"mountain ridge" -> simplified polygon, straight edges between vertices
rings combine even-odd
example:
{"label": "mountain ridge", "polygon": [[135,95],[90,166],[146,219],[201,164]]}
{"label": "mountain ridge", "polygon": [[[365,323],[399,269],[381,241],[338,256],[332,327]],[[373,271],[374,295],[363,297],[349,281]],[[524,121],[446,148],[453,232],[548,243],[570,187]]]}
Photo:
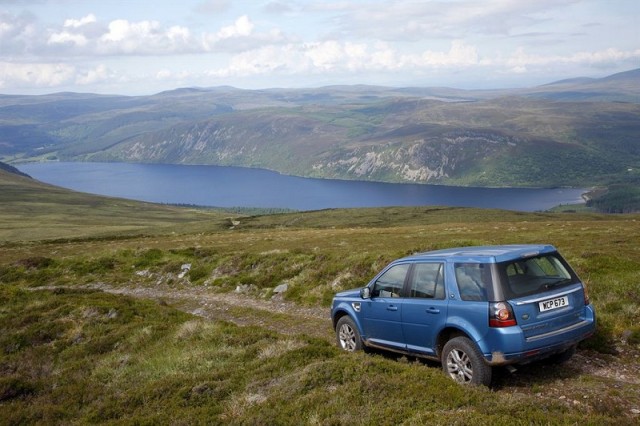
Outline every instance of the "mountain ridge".
{"label": "mountain ridge", "polygon": [[72,94],[62,93],[32,97],[0,96],[0,160],[7,162],[64,160],[75,161],[127,161],[260,167],[294,175],[328,178],[486,186],[594,186],[620,179],[640,166],[640,68],[598,79],[566,79],[528,89],[464,90],[449,88],[399,88],[363,85],[294,89],[245,90],[227,86],[208,88],[181,88],[147,96]]}

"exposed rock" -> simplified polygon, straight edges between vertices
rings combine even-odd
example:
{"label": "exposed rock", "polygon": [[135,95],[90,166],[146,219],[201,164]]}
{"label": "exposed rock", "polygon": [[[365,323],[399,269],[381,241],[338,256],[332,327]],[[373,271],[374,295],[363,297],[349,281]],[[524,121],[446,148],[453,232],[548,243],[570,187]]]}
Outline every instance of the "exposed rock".
{"label": "exposed rock", "polygon": [[251,284],[241,284],[236,287],[235,292],[235,293],[242,294],[248,294],[257,291],[257,287],[255,285]]}
{"label": "exposed rock", "polygon": [[274,288],[273,293],[279,294],[282,293],[286,292],[288,289],[288,285],[287,283],[283,283]]}
{"label": "exposed rock", "polygon": [[145,269],[146,270],[136,271],[135,275],[142,277],[147,277],[151,275],[149,270]]}
{"label": "exposed rock", "polygon": [[179,275],[177,277],[181,279],[184,278],[191,268],[191,264],[183,264],[181,267],[181,271]]}

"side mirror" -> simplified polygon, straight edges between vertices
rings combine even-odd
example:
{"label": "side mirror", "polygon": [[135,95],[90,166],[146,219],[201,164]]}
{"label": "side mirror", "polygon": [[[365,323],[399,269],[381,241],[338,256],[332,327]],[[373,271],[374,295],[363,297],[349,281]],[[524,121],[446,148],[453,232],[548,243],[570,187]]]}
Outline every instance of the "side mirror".
{"label": "side mirror", "polygon": [[363,299],[369,299],[371,296],[369,287],[365,287],[360,290],[360,297]]}

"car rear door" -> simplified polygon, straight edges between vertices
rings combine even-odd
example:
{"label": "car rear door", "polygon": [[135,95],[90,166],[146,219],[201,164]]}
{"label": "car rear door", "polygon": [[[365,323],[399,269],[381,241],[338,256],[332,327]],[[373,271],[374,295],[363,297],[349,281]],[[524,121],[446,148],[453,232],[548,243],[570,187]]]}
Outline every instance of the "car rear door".
{"label": "car rear door", "polygon": [[419,353],[428,354],[435,354],[435,339],[439,330],[443,328],[447,318],[448,301],[445,296],[444,263],[440,262],[422,262],[414,264],[409,278],[407,296],[403,301],[402,310],[402,320],[403,334],[408,350]]}

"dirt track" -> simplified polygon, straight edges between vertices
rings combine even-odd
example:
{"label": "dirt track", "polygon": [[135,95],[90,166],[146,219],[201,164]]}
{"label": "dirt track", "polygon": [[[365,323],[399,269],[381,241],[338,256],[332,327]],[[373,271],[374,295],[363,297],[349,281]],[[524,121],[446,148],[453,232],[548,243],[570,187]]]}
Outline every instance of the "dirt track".
{"label": "dirt track", "polygon": [[154,300],[174,306],[178,309],[212,320],[224,320],[240,325],[254,325],[264,327],[283,334],[294,335],[304,334],[333,341],[334,336],[331,327],[329,308],[305,307],[281,300],[267,300],[254,298],[243,294],[214,292],[205,287],[171,288],[165,286],[159,287],[144,287],[130,288],[112,287],[103,283],[88,285],[84,288],[96,289],[114,294],[120,294]]}

